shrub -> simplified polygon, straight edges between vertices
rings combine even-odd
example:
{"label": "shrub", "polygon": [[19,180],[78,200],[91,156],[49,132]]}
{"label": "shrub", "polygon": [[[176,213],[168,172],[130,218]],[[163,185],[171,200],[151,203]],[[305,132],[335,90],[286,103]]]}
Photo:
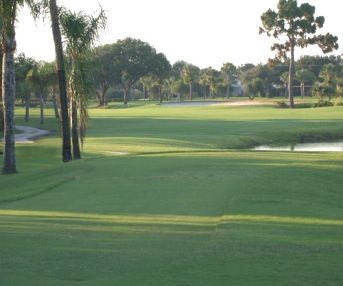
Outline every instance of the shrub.
{"label": "shrub", "polygon": [[300,104],[296,104],[295,107],[296,108],[300,108],[298,109],[305,108],[311,108],[314,106],[310,103],[298,103]]}
{"label": "shrub", "polygon": [[334,104],[334,106],[338,106],[342,105],[341,96],[337,96],[335,99]]}
{"label": "shrub", "polygon": [[108,90],[106,98],[107,102],[120,102],[124,100],[124,91],[121,89],[112,89],[112,88]]}
{"label": "shrub", "polygon": [[334,104],[332,102],[328,101],[319,101],[315,103],[314,102],[313,107],[324,107],[333,106]]}
{"label": "shrub", "polygon": [[277,107],[280,108],[288,108],[288,104],[284,101],[278,101],[277,103]]}

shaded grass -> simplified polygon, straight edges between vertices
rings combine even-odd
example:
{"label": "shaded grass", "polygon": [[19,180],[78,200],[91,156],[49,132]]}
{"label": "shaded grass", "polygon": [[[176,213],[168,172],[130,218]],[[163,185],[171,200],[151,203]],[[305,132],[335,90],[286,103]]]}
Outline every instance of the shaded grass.
{"label": "shaded grass", "polygon": [[[278,110],[268,107],[203,108],[169,109],[153,105],[121,110],[92,110],[92,122],[81,161],[62,164],[59,151],[60,139],[53,135],[39,140],[38,145],[17,145],[19,174],[1,178],[0,197],[4,193],[8,197],[39,190],[39,195],[0,204],[0,282],[4,285],[252,285],[342,285],[343,238],[342,183],[343,155],[339,153],[266,152],[225,150],[219,149],[220,145],[237,144],[249,139],[275,141],[290,137],[297,138],[307,130],[311,135],[317,132],[340,133],[341,109],[335,108],[325,111],[303,113],[292,110]],[[106,151],[128,151],[130,155],[120,156]]]}

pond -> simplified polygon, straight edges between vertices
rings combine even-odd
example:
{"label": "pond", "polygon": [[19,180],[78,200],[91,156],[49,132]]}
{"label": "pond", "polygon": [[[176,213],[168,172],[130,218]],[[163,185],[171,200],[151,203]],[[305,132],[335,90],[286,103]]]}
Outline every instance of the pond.
{"label": "pond", "polygon": [[339,142],[333,142],[311,143],[301,143],[290,146],[276,146],[278,147],[264,145],[258,146],[252,149],[254,150],[267,151],[306,151],[310,152],[314,151],[329,152],[342,152],[343,150],[343,141]]}

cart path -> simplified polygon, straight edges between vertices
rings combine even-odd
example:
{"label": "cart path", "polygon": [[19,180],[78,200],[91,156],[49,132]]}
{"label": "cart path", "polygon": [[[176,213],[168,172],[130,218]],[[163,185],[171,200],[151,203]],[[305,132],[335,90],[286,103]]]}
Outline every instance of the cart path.
{"label": "cart path", "polygon": [[[50,133],[50,131],[26,126],[15,125],[15,128],[23,132],[19,134],[15,134],[15,142],[18,143],[34,143],[34,139],[48,134]],[[1,138],[2,143],[4,139],[5,138]]]}

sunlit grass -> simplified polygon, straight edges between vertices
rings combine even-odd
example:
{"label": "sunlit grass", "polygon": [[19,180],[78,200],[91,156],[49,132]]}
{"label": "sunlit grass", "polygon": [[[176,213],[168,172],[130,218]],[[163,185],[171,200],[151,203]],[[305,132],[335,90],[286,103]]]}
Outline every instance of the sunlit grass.
{"label": "sunlit grass", "polygon": [[178,226],[208,226],[213,227],[219,223],[222,224],[226,224],[243,222],[260,223],[268,223],[310,225],[326,225],[339,226],[343,225],[343,220],[333,220],[312,218],[290,217],[267,216],[259,215],[224,215],[220,217],[192,216],[162,215],[154,215],[152,216],[144,214],[140,215],[109,215],[63,212],[37,211],[13,210],[0,210],[0,216],[17,219],[24,218],[26,219],[30,217],[39,221],[63,221],[76,223],[81,222],[114,224],[153,225]]}

